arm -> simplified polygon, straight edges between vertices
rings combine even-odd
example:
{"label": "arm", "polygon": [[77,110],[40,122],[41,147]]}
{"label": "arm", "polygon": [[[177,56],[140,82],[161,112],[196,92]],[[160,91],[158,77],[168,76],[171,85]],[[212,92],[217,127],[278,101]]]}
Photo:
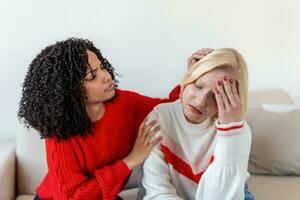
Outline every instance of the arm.
{"label": "arm", "polygon": [[[152,151],[149,156],[144,163],[143,168],[144,175],[142,181],[143,186],[146,190],[146,194],[144,200],[152,199],[171,200],[169,199],[176,200],[183,200],[176,195],[176,190],[170,181],[170,174],[169,167],[165,161],[164,156],[158,144]],[[157,120],[153,110],[153,112],[149,114],[148,119],[149,121],[153,120]]]}
{"label": "arm", "polygon": [[235,122],[227,124],[216,124],[217,130],[217,139],[215,153],[215,158],[211,165],[207,169],[203,175],[199,183],[195,199],[200,200],[216,200],[220,199],[229,200],[240,200],[244,199],[244,191],[247,175],[247,171],[251,142],[251,132],[246,122],[240,121],[242,122]]}
{"label": "arm", "polygon": [[52,191],[55,199],[87,199],[91,200],[96,199],[115,199],[122,188],[124,181],[130,173],[130,171],[123,161],[118,161],[112,165],[97,169],[93,174],[87,175],[81,168],[72,145],[72,141],[62,141],[58,143],[53,139],[46,139],[47,160]]}
{"label": "arm", "polygon": [[215,161],[208,167],[200,181],[196,195],[196,200],[216,200],[220,199],[229,200],[240,200],[244,199],[244,190],[247,174],[247,169],[250,151],[251,141],[251,132],[243,118],[244,113],[243,113],[245,102],[242,101],[238,94],[237,87],[237,82],[230,78],[223,76],[216,83],[215,92],[215,96],[218,108],[218,119],[216,123],[217,133],[216,140],[217,138],[215,153]]}

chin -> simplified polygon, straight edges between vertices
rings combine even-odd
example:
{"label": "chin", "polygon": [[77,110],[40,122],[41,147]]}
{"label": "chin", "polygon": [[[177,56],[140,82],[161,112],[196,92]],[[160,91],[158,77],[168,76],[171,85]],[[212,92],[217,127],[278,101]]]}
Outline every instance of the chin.
{"label": "chin", "polygon": [[190,113],[189,112],[189,116],[187,118],[189,122],[196,124],[202,123],[206,118],[207,117],[198,117],[194,115],[196,114]]}
{"label": "chin", "polygon": [[116,91],[114,90],[112,90],[107,96],[107,100],[108,100],[112,99],[115,95]]}

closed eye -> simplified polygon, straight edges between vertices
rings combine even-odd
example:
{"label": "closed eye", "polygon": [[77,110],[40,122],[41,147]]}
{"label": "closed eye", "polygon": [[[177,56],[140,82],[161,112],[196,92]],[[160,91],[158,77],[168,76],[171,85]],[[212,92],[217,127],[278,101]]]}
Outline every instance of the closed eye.
{"label": "closed eye", "polygon": [[200,89],[200,90],[204,88],[200,85],[196,85],[198,84],[194,83],[194,86],[199,89]]}

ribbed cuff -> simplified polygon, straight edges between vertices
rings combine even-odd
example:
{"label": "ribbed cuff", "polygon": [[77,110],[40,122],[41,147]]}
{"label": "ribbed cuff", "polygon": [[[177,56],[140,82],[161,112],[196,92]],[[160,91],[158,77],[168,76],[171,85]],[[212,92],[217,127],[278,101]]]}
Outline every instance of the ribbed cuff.
{"label": "ribbed cuff", "polygon": [[218,120],[216,120],[215,125],[217,130],[219,134],[228,135],[234,134],[240,131],[240,129],[244,127],[244,121],[234,122],[233,122],[226,124],[220,124],[219,125]]}
{"label": "ribbed cuff", "polygon": [[98,181],[101,188],[102,189],[103,199],[110,199],[110,197],[112,197],[117,196],[121,189],[123,183],[130,173],[131,172],[130,170],[125,163],[121,160],[118,160],[114,165],[102,168],[95,171],[95,176]]}
{"label": "ribbed cuff", "polygon": [[239,122],[235,122],[227,124],[220,124],[216,123],[217,133],[217,140],[215,152],[215,158],[214,162],[223,165],[231,165],[241,161],[247,159],[250,148],[251,142],[251,136],[250,129],[244,125],[244,120]]}
{"label": "ribbed cuff", "polygon": [[113,168],[116,173],[117,173],[117,177],[119,177],[122,182],[124,180],[130,175],[131,171],[128,167],[123,160],[119,160],[118,162],[113,165]]}

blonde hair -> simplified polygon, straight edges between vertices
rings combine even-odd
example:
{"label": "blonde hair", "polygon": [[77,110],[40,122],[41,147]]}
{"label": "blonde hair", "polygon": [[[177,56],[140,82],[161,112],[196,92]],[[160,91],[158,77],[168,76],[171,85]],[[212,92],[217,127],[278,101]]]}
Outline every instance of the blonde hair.
{"label": "blonde hair", "polygon": [[221,48],[213,50],[213,52],[207,55],[200,60],[188,69],[181,83],[181,92],[180,96],[181,98],[184,89],[188,84],[192,83],[207,72],[217,68],[221,69],[225,69],[227,71],[232,75],[234,79],[238,81],[238,90],[241,100],[243,107],[243,115],[245,116],[246,111],[247,107],[248,87],[248,74],[247,65],[244,59],[239,52],[233,49],[229,48]]}

